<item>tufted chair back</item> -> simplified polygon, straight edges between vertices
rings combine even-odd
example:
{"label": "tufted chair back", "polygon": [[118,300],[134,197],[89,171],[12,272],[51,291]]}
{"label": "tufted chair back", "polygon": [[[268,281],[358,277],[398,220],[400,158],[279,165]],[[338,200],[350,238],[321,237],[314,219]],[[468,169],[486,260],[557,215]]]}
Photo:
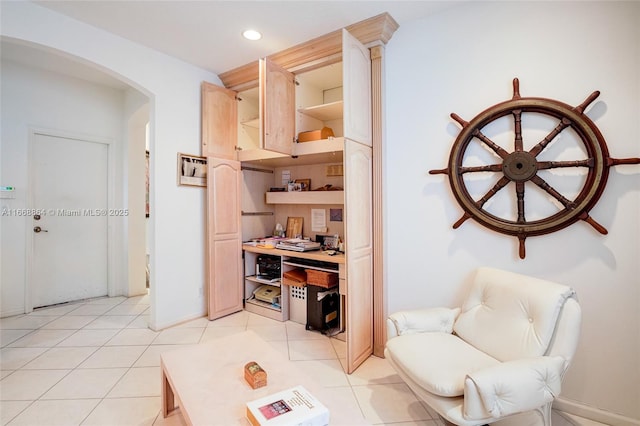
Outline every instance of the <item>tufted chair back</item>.
{"label": "tufted chair back", "polygon": [[[575,298],[575,293],[570,287],[536,278],[485,267],[478,269],[469,294],[464,303],[460,314],[454,324],[454,331],[462,339],[476,348],[503,362],[524,358],[551,354],[558,323],[568,298]],[[558,350],[556,354],[570,359],[577,344],[577,335],[573,331],[570,343],[564,338],[560,340],[567,350]]]}

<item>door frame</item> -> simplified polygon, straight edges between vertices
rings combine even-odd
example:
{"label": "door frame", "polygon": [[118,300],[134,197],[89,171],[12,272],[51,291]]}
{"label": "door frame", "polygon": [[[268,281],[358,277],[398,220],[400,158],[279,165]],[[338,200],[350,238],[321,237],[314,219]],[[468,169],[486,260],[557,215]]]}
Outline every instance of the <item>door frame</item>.
{"label": "door frame", "polygon": [[[37,135],[56,137],[106,145],[107,149],[107,206],[111,209],[114,205],[115,175],[115,145],[113,139],[93,135],[29,126],[27,154],[28,158],[27,164],[27,185],[26,198],[29,208],[34,208],[34,192],[33,187],[35,170],[33,166],[34,162],[35,142]],[[32,296],[33,286],[32,280],[33,276],[32,269],[34,265],[33,257],[34,235],[32,227],[29,223],[25,228],[25,243],[26,250],[24,300],[24,312],[29,313],[33,311],[33,300]],[[115,283],[115,277],[119,275],[115,269],[115,235],[114,218],[107,214],[107,295],[111,297],[119,293]],[[25,221],[31,220],[31,216],[26,216]]]}

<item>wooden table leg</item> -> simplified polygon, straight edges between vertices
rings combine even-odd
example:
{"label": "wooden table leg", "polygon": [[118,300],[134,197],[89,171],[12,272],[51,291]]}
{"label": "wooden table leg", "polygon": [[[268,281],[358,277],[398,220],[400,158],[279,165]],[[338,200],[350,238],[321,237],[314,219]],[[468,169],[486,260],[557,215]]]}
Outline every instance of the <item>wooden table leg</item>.
{"label": "wooden table leg", "polygon": [[168,380],[163,366],[161,370],[162,372],[162,405],[163,417],[166,418],[170,412],[175,409],[175,402],[174,393]]}

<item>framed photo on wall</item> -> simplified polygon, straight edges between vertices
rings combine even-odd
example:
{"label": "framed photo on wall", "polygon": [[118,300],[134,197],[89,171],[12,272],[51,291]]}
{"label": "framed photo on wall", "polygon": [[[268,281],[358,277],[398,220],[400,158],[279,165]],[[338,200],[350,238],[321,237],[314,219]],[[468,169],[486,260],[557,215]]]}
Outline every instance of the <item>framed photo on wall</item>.
{"label": "framed photo on wall", "polygon": [[293,182],[301,185],[301,191],[310,191],[311,181],[310,179],[297,179]]}
{"label": "framed photo on wall", "polygon": [[207,159],[203,157],[181,153],[178,153],[177,169],[178,185],[196,186],[207,187]]}

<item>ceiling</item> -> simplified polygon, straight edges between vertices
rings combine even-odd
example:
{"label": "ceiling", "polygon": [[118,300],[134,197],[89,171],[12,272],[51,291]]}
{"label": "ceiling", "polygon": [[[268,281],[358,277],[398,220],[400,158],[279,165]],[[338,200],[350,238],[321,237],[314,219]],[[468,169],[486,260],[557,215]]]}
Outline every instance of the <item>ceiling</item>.
{"label": "ceiling", "polygon": [[[227,0],[173,1],[69,0],[65,1],[45,0],[34,3],[187,62],[217,74],[224,72],[252,61],[387,11],[400,25],[409,20],[418,19],[459,4],[456,0],[442,1],[309,1],[305,0],[291,1],[243,1]],[[242,38],[241,32],[248,28],[253,28],[263,33],[263,38],[255,43]]]}

